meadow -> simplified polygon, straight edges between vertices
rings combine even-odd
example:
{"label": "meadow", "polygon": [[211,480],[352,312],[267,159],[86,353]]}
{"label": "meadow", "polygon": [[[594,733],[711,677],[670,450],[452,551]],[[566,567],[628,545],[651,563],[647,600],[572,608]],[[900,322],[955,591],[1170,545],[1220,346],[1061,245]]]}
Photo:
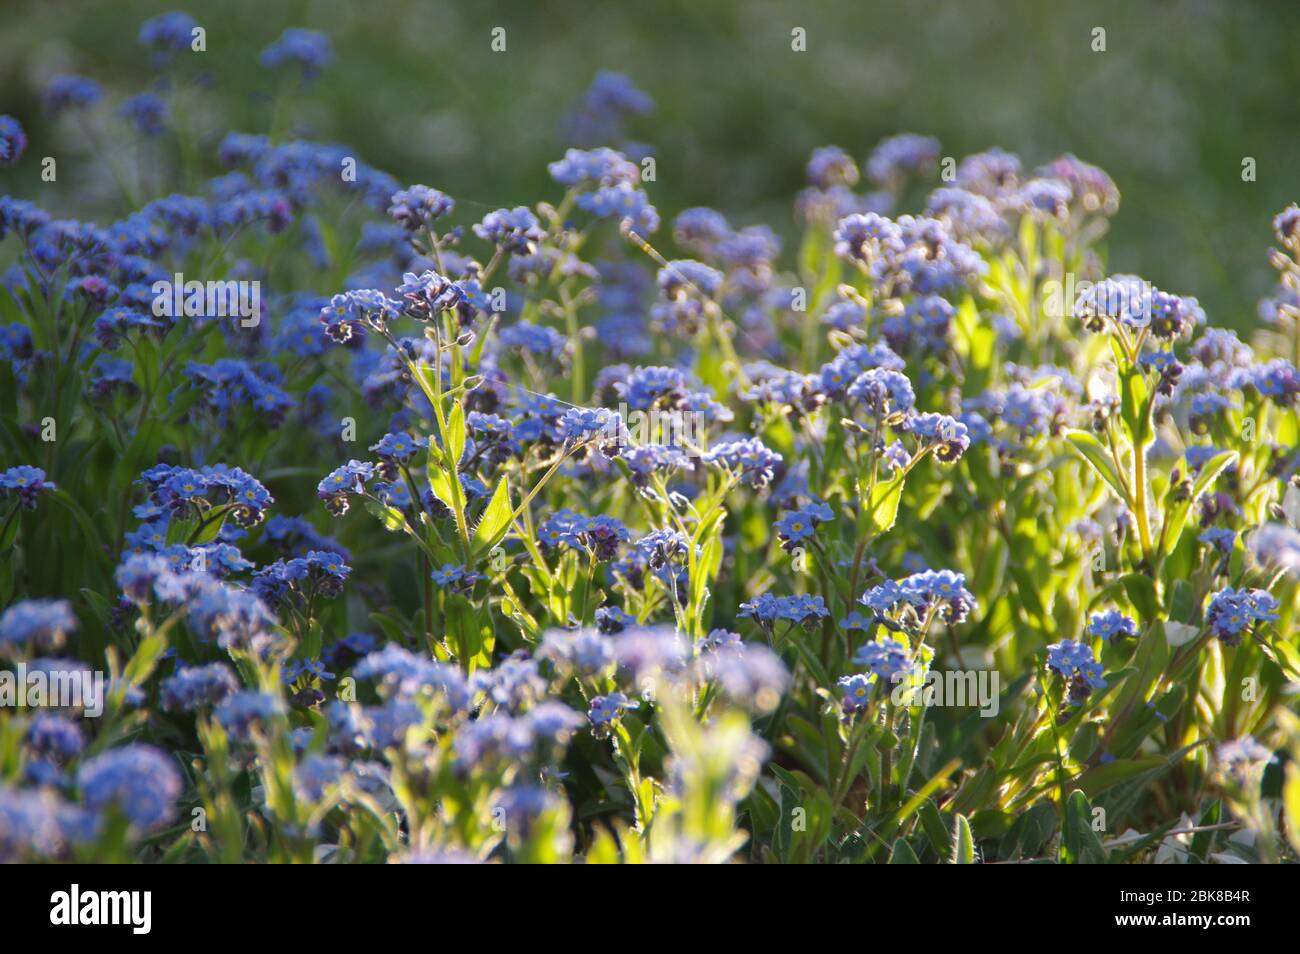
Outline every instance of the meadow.
{"label": "meadow", "polygon": [[[320,30],[294,27],[260,38],[254,68],[266,92],[239,128],[206,128],[224,92],[203,66],[221,51],[199,15],[171,11],[129,28],[150,80],[131,92],[73,72],[48,78],[37,115],[1,115],[0,335],[0,860],[183,863],[1289,863],[1300,853],[1300,648],[1296,644],[1300,539],[1300,208],[1282,203],[1241,228],[1272,236],[1258,257],[1271,282],[1222,321],[1193,281],[1170,290],[1139,277],[1145,262],[1107,248],[1122,199],[1116,179],[1078,153],[1032,163],[998,146],[954,156],[932,135],[896,129],[861,154],[825,144],[807,154],[778,221],[672,200],[672,154],[632,139],[663,107],[624,74],[604,70],[551,117],[567,139],[526,181],[498,181],[499,207],[426,176],[397,178],[374,140],[333,143],[303,136],[301,118],[332,103],[320,90],[349,54]],[[63,183],[95,179],[72,214]]]}

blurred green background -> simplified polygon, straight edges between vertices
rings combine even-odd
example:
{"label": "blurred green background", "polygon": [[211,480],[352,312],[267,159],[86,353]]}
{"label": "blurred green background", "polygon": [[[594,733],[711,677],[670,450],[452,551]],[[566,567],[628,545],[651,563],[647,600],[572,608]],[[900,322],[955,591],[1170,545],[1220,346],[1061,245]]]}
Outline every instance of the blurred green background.
{"label": "blurred green background", "polygon": [[[1274,282],[1265,258],[1272,215],[1300,194],[1300,3],[1199,0],[1065,4],[1026,0],[969,0],[945,4],[900,0],[806,3],[740,0],[623,3],[360,2],[353,0],[191,2],[6,0],[0,3],[0,110],[21,118],[33,140],[23,163],[0,176],[0,190],[31,197],[63,215],[104,219],[122,212],[94,158],[107,147],[125,164],[136,147],[119,123],[117,145],[90,147],[76,124],[64,118],[53,128],[41,115],[38,92],[51,74],[67,71],[89,74],[107,86],[111,104],[148,86],[154,75],[135,37],[142,20],[169,9],[186,9],[208,29],[208,51],[185,65],[190,76],[202,71],[213,88],[204,105],[182,119],[202,137],[207,158],[226,130],[266,131],[273,77],[257,64],[257,54],[287,26],[308,26],[330,35],[338,58],[284,117],[304,136],[348,143],[366,160],[404,179],[441,187],[466,207],[523,204],[554,196],[544,165],[564,151],[563,116],[600,68],[624,72],[657,101],[655,113],[633,120],[626,134],[655,147],[659,177],[649,190],[665,219],[688,205],[712,204],[741,225],[765,220],[787,235],[793,232],[791,204],[811,148],[834,142],[861,160],[881,137],[904,130],[934,134],[952,157],[998,145],[1021,154],[1031,167],[1068,150],[1112,173],[1124,196],[1111,238],[1111,268],[1137,272],[1171,291],[1199,295],[1213,323],[1249,327],[1257,300]],[[39,156],[62,156],[57,185],[39,183]],[[808,52],[791,51],[793,27],[806,29]],[[490,50],[491,29],[506,28],[507,51]],[[1255,158],[1258,181],[1242,182],[1242,158]],[[1106,29],[1106,52],[1092,51],[1094,27]]]}

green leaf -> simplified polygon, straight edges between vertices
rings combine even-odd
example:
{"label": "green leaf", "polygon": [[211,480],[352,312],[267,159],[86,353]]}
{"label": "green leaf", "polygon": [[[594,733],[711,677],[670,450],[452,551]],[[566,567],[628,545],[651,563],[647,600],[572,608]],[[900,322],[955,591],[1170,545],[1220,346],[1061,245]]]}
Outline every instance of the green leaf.
{"label": "green leaf", "polygon": [[1036,857],[1056,831],[1055,812],[1048,802],[1038,802],[1024,817],[1024,824],[1019,836],[1018,847],[1021,857],[1030,858]]}
{"label": "green leaf", "polygon": [[1149,622],[1157,618],[1160,610],[1160,604],[1154,581],[1148,576],[1141,573],[1134,572],[1126,574],[1120,580],[1128,597],[1141,616],[1144,621]]}
{"label": "green leaf", "polygon": [[472,551],[476,560],[489,552],[503,539],[509,529],[512,510],[507,479],[503,476],[500,480],[475,530],[472,542]]}
{"label": "green leaf", "polygon": [[1163,544],[1163,556],[1172,553],[1181,538],[1187,519],[1196,500],[1211,488],[1220,473],[1237,459],[1236,451],[1225,451],[1204,464],[1199,475],[1186,499],[1178,501],[1168,512],[1166,528],[1162,534]]}
{"label": "green leaf", "polygon": [[406,523],[402,512],[390,506],[382,504],[376,501],[365,501],[366,510],[378,518],[386,530],[394,532],[402,529]]}
{"label": "green leaf", "polygon": [[1207,863],[1218,831],[1211,830],[1221,822],[1222,803],[1216,799],[1203,812],[1197,827],[1203,829],[1211,829],[1197,832],[1194,836],[1188,854],[1188,862],[1194,864],[1202,864]]}
{"label": "green leaf", "polygon": [[1120,760],[1092,767],[1079,776],[1075,783],[1086,796],[1093,798],[1115,785],[1137,778],[1166,766],[1168,760],[1162,756],[1150,756],[1137,759]]}
{"label": "green leaf", "polygon": [[457,400],[453,402],[451,410],[447,423],[447,464],[450,471],[455,472],[464,453],[467,437],[467,432],[464,407],[461,401]]}
{"label": "green leaf", "polygon": [[[808,793],[803,806],[806,810],[804,831],[791,830],[791,858],[794,863],[809,863],[828,837],[832,826],[832,808],[829,794],[819,787]],[[787,823],[790,817],[788,813],[782,823]]]}
{"label": "green leaf", "polygon": [[890,859],[888,864],[904,864],[915,865],[920,863],[917,856],[905,839],[900,838],[896,840],[893,846]]}
{"label": "green leaf", "polygon": [[1105,863],[1107,859],[1106,851],[1093,827],[1092,809],[1084,793],[1076,788],[1067,799],[1062,827],[1062,836],[1060,846],[1060,862],[1070,864],[1094,864]]}
{"label": "green leaf", "polygon": [[1128,433],[1135,453],[1148,446],[1154,441],[1154,431],[1151,419],[1152,395],[1139,367],[1130,366],[1125,369],[1122,365],[1119,378],[1120,402],[1120,415]]}
{"label": "green leaf", "polygon": [[453,488],[447,472],[442,466],[432,466],[428,468],[427,476],[430,483],[430,489],[438,500],[447,508],[452,510],[455,500]]}
{"label": "green leaf", "polygon": [[920,806],[917,813],[923,829],[932,846],[939,857],[946,857],[950,853],[952,841],[938,808],[932,800],[927,798]]}
{"label": "green leaf", "polygon": [[991,370],[996,353],[997,335],[990,322],[981,322],[973,297],[966,294],[957,310],[954,324],[958,333],[954,342],[958,352],[963,357],[966,374],[963,384],[963,392],[969,395],[978,394],[986,389],[991,377]]}
{"label": "green leaf", "polygon": [[93,590],[82,587],[80,593],[90,606],[100,623],[107,628],[110,624],[112,608],[104,596]]}
{"label": "green leaf", "polygon": [[950,863],[957,864],[975,864],[975,850],[973,838],[968,820],[963,814],[957,814],[955,818],[952,840],[953,844]]}
{"label": "green leaf", "polygon": [[1066,430],[1065,435],[1071,448],[1088,463],[1097,474],[1112,488],[1122,501],[1129,503],[1129,496],[1109,454],[1103,444],[1092,433],[1082,430]]}
{"label": "green leaf", "polygon": [[0,540],[0,553],[6,550],[14,543],[21,524],[18,511],[20,505],[16,501],[7,514],[0,515]]}
{"label": "green leaf", "polygon": [[889,480],[879,482],[872,488],[866,514],[872,535],[878,536],[889,531],[895,525],[905,477],[901,472]]}
{"label": "green leaf", "polygon": [[193,546],[202,546],[215,540],[220,533],[228,516],[229,510],[215,517],[208,519],[201,525],[202,529],[189,545]]}
{"label": "green leaf", "polygon": [[390,615],[379,612],[371,612],[370,617],[383,632],[388,641],[401,645],[407,641],[407,634],[406,629],[402,623]]}
{"label": "green leaf", "polygon": [[78,502],[64,490],[60,488],[49,493],[48,498],[68,511],[76,521],[86,538],[85,552],[101,560],[106,559],[103,554],[103,547],[99,539],[99,533],[90,517]]}
{"label": "green leaf", "polygon": [[1017,562],[1012,562],[1006,567],[1016,583],[1016,594],[1025,610],[1034,617],[1039,626],[1045,630],[1049,629],[1048,616],[1047,611],[1040,598],[1039,587],[1025,567]]}
{"label": "green leaf", "polygon": [[122,682],[127,686],[141,686],[153,671],[159,659],[166,650],[168,645],[166,638],[159,635],[150,635],[142,640],[123,670]]}
{"label": "green leaf", "polygon": [[1190,582],[1184,579],[1180,579],[1173,582],[1169,592],[1168,606],[1170,620],[1182,623],[1190,623],[1196,610],[1195,599],[1195,594]]}

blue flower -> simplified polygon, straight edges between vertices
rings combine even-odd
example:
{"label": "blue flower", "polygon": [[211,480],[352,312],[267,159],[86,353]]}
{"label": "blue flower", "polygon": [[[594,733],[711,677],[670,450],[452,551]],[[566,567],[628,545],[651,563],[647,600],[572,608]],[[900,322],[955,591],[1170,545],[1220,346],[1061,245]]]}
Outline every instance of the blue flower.
{"label": "blue flower", "polygon": [[897,581],[885,581],[864,593],[859,602],[873,611],[880,620],[903,606],[911,607],[923,614],[935,609],[944,621],[954,623],[963,621],[978,605],[973,595],[965,588],[965,575],[946,570],[924,570]]}
{"label": "blue flower", "polygon": [[213,715],[235,741],[248,742],[254,732],[266,734],[267,724],[284,714],[283,704],[278,697],[264,692],[246,690],[230,694],[215,707]]}
{"label": "blue flower", "polygon": [[[376,750],[402,749],[410,730],[424,726],[424,716],[419,706],[406,699],[393,699],[383,705],[366,707],[362,713],[361,724],[366,745]],[[457,744],[462,738],[458,735]]]}
{"label": "blue flower", "polygon": [[1293,576],[1300,576],[1300,532],[1284,524],[1278,523],[1269,523],[1262,526],[1251,535],[1249,544],[1252,555],[1261,565],[1285,570]]}
{"label": "blue flower", "polygon": [[445,564],[440,569],[432,571],[431,578],[438,586],[451,592],[466,595],[471,594],[475,586],[484,577],[464,567],[453,564]]}
{"label": "blue flower", "polygon": [[261,65],[268,68],[275,68],[286,63],[296,64],[301,70],[305,78],[312,78],[333,61],[333,52],[328,36],[317,31],[299,28],[290,28],[285,30],[277,40],[263,50],[259,58]]}
{"label": "blue flower", "polygon": [[83,76],[65,74],[54,77],[45,89],[44,98],[46,108],[56,114],[66,109],[92,105],[102,99],[102,89],[98,83]]}
{"label": "blue flower", "polygon": [[960,458],[969,447],[971,442],[967,425],[947,415],[927,413],[918,415],[906,421],[903,427],[930,446],[935,447],[935,457],[942,462],[951,463]]}
{"label": "blue flower", "polygon": [[670,299],[687,296],[691,291],[710,300],[716,298],[722,287],[723,274],[714,268],[692,260],[677,260],[669,262],[658,271],[658,285],[665,298]]}
{"label": "blue flower", "polygon": [[639,688],[645,686],[645,680],[665,676],[673,677],[685,671],[691,659],[691,648],[673,626],[631,627],[613,641],[614,655],[620,677]]}
{"label": "blue flower", "polygon": [[827,146],[815,149],[807,163],[806,170],[808,181],[816,188],[825,190],[837,186],[853,187],[859,179],[859,170],[853,159],[842,148],[835,146]]}
{"label": "blue flower", "polygon": [[678,448],[662,444],[648,444],[622,448],[617,458],[628,467],[633,483],[640,487],[648,486],[650,476],[656,472],[667,474],[681,470],[689,471],[694,470],[694,461]]}
{"label": "blue flower", "polygon": [[594,616],[594,622],[598,630],[604,635],[614,635],[620,633],[628,627],[636,623],[636,617],[615,606],[606,606],[596,609]]}
{"label": "blue flower", "polygon": [[822,597],[805,595],[779,597],[766,593],[751,601],[741,604],[737,615],[742,618],[750,618],[769,631],[777,621],[786,621],[812,628],[830,615]]}
{"label": "blue flower", "polygon": [[581,194],[576,200],[577,206],[599,218],[617,217],[630,231],[644,236],[656,231],[660,221],[657,211],[650,203],[646,193],[628,182],[620,182],[614,185],[599,186],[595,191]]}
{"label": "blue flower", "polygon": [[1276,598],[1264,590],[1226,588],[1212,595],[1205,613],[1205,622],[1213,634],[1226,645],[1237,645],[1244,631],[1255,624],[1278,622],[1280,605]]}
{"label": "blue flower", "polygon": [[403,464],[409,461],[422,446],[420,441],[403,432],[385,434],[380,442],[370,447],[381,459]]}
{"label": "blue flower", "polygon": [[1092,650],[1086,643],[1068,639],[1048,646],[1047,667],[1063,678],[1069,685],[1068,702],[1078,705],[1093,689],[1105,689],[1107,684],[1103,676],[1103,667],[1095,660]]}
{"label": "blue flower", "polygon": [[349,495],[365,494],[365,484],[375,476],[375,469],[372,464],[351,459],[349,462],[337,468],[320,481],[317,487],[317,496],[325,503],[328,510],[335,516],[339,516],[347,512]]}
{"label": "blue flower", "polygon": [[878,640],[866,643],[859,648],[853,659],[856,664],[867,667],[877,677],[886,682],[892,682],[912,672],[914,668],[910,652],[905,644],[891,637],[884,637]]}
{"label": "blue flower", "polygon": [[1199,541],[1206,544],[1223,555],[1231,554],[1236,538],[1236,532],[1230,528],[1218,527],[1209,527],[1199,535]]}
{"label": "blue flower", "polygon": [[488,213],[480,223],[474,226],[473,230],[477,236],[513,254],[530,254],[543,240],[545,235],[535,214],[528,207],[521,206],[513,209],[501,209]]}
{"label": "blue flower", "polygon": [[388,213],[397,223],[409,231],[414,231],[428,227],[438,219],[450,214],[454,208],[454,200],[438,190],[422,185],[413,185],[406,189],[395,192],[392,196]]}
{"label": "blue flower", "polygon": [[27,728],[25,746],[34,755],[61,765],[80,755],[85,747],[85,737],[77,722],[65,716],[46,713],[40,713],[33,717]]}
{"label": "blue flower", "polygon": [[391,643],[383,649],[369,654],[353,668],[354,674],[361,679],[376,678],[379,682],[381,695],[391,698],[427,697],[440,699],[453,711],[463,710],[469,705],[471,694],[468,685],[458,669],[420,657]]}
{"label": "blue flower", "polygon": [[[27,143],[27,137],[21,124],[11,116],[5,115],[0,115],[0,165],[10,165],[16,163],[26,149]],[[0,238],[4,235],[5,228],[0,225]]]}
{"label": "blue flower", "polygon": [[1187,332],[1192,327],[1204,322],[1205,316],[1195,298],[1185,298],[1156,289],[1150,295],[1150,319],[1149,326],[1151,334],[1158,339],[1169,341]]}
{"label": "blue flower", "polygon": [[60,647],[67,635],[77,630],[77,622],[72,612],[71,604],[65,600],[30,599],[13,604],[0,617],[0,655],[11,655],[18,649],[28,649],[34,646],[46,649],[56,649]]}
{"label": "blue flower", "polygon": [[679,245],[707,253],[716,247],[719,242],[731,234],[731,228],[725,216],[713,209],[702,207],[688,208],[678,215],[673,224],[673,239]]}
{"label": "blue flower", "polygon": [[1294,365],[1284,359],[1279,358],[1251,368],[1250,384],[1263,395],[1270,398],[1277,404],[1284,407],[1291,407],[1300,393],[1300,375]]}
{"label": "blue flower", "polygon": [[902,252],[904,247],[902,233],[897,224],[885,217],[874,213],[859,214],[855,213],[847,216],[839,222],[834,233],[835,253],[842,258],[868,265],[874,262]]}
{"label": "blue flower", "polygon": [[55,490],[56,486],[53,482],[47,481],[45,471],[36,467],[25,465],[18,465],[0,473],[0,496],[7,497],[12,493],[24,509],[35,510],[40,494]]}
{"label": "blue flower", "polygon": [[844,619],[839,622],[839,627],[846,630],[853,631],[864,631],[872,624],[873,619],[865,616],[857,611],[852,611]]}
{"label": "blue flower", "polygon": [[621,154],[611,149],[603,147],[587,151],[570,148],[563,159],[549,164],[548,169],[553,179],[565,187],[637,183],[640,177],[638,167]]}
{"label": "blue flower", "polygon": [[871,691],[874,681],[874,676],[859,673],[840,677],[837,684],[842,693],[841,707],[846,715],[866,708],[870,701]]}
{"label": "blue flower", "polygon": [[611,560],[617,556],[619,545],[629,539],[629,533],[620,521],[608,516],[588,517],[570,510],[561,510],[549,517],[538,526],[538,541],[546,548],[565,546],[589,553],[597,560],[603,562]]}
{"label": "blue flower", "polygon": [[915,396],[910,380],[900,372],[883,368],[873,368],[861,373],[847,388],[848,397],[861,401],[873,414],[887,420],[898,419],[915,405]]}
{"label": "blue flower", "polygon": [[615,692],[605,696],[596,696],[591,698],[589,705],[588,718],[593,728],[598,730],[605,729],[621,718],[625,711],[638,708],[639,703],[620,692]]}
{"label": "blue flower", "polygon": [[1203,432],[1205,425],[1205,420],[1225,412],[1233,407],[1233,401],[1224,395],[1216,393],[1202,393],[1194,396],[1189,407],[1189,412],[1194,432]]}
{"label": "blue flower", "polygon": [[517,348],[536,356],[557,360],[564,354],[568,344],[568,339],[554,329],[526,321],[519,321],[514,324],[502,329],[498,336],[502,347]]}
{"label": "blue flower", "polygon": [[782,455],[769,449],[757,437],[721,443],[710,448],[702,457],[705,464],[720,464],[737,473],[743,482],[756,489],[761,489],[769,485],[775,477],[776,470],[783,462]]}
{"label": "blue flower", "polygon": [[775,528],[784,545],[793,545],[804,539],[812,538],[816,525],[801,511],[794,511],[777,522]]}
{"label": "blue flower", "polygon": [[163,708],[174,711],[194,711],[200,708],[216,705],[238,690],[238,683],[230,668],[223,663],[217,662],[208,665],[178,668],[175,674],[161,683]]}
{"label": "blue flower", "polygon": [[158,15],[147,20],[141,25],[138,35],[138,41],[141,45],[160,50],[166,53],[180,52],[191,48],[193,40],[193,32],[199,25],[189,14],[180,11],[172,11]]}
{"label": "blue flower", "polygon": [[940,144],[936,138],[910,133],[901,133],[882,140],[868,157],[865,168],[868,178],[883,185],[896,186],[909,175],[922,175],[933,169],[938,159]]}
{"label": "blue flower", "polygon": [[293,776],[294,788],[300,797],[310,802],[319,802],[324,798],[328,790],[342,781],[345,764],[342,758],[329,755],[312,754],[306,757],[294,770]]}
{"label": "blue flower", "polygon": [[140,553],[148,550],[161,551],[167,546],[169,519],[165,516],[158,520],[143,523],[139,528],[125,535],[124,540],[129,551]]}
{"label": "blue flower", "polygon": [[710,651],[701,653],[696,659],[695,673],[698,680],[715,684],[722,695],[733,703],[757,712],[767,712],[775,709],[790,682],[790,673],[781,658],[769,648],[760,644],[747,644],[737,641],[717,645]]}
{"label": "blue flower", "polygon": [[150,93],[143,93],[129,99],[119,108],[119,115],[132,122],[140,133],[151,136],[157,135],[165,131],[168,114],[167,102]]}
{"label": "blue flower", "polygon": [[495,703],[508,709],[512,712],[516,712],[545,699],[549,683],[541,676],[539,660],[531,657],[521,649],[503,660],[490,671],[478,670],[471,679],[471,686],[476,691],[482,691]]}
{"label": "blue flower", "polygon": [[573,631],[551,629],[544,633],[537,654],[538,658],[548,660],[559,669],[572,671],[585,678],[596,678],[607,673],[615,663],[614,646],[608,637],[595,630],[584,628]]}
{"label": "blue flower", "polygon": [[263,529],[262,540],[289,556],[303,556],[311,550],[327,550],[338,554],[346,561],[350,559],[349,552],[334,539],[318,532],[313,525],[304,518],[276,515],[266,522]]}
{"label": "blue flower", "polygon": [[222,649],[251,652],[264,657],[283,647],[283,639],[276,630],[278,622],[265,603],[256,593],[206,578],[190,582],[178,596],[187,600],[188,618],[196,633],[203,638],[215,638]]}
{"label": "blue flower", "polygon": [[1215,760],[1227,773],[1240,782],[1248,782],[1253,778],[1257,779],[1264,768],[1276,760],[1276,754],[1249,735],[1223,743],[1215,750]]}
{"label": "blue flower", "polygon": [[649,112],[653,107],[653,100],[634,85],[628,77],[618,73],[601,71],[596,74],[591,85],[565,121],[568,139],[581,145],[618,140],[621,136],[622,122],[627,116]]}
{"label": "blue flower", "polygon": [[1138,634],[1137,624],[1131,618],[1113,609],[1091,615],[1087,630],[1088,634],[1108,641],[1116,637],[1136,638]]}
{"label": "blue flower", "polygon": [[815,500],[806,506],[789,513],[774,525],[784,549],[791,551],[801,541],[812,537],[818,524],[833,519],[834,513],[824,504]]}
{"label": "blue flower", "polygon": [[133,825],[145,831],[152,831],[166,825],[175,814],[175,804],[182,791],[182,778],[170,757],[155,747],[143,744],[130,744],[120,748],[110,749],[84,763],[78,771],[77,779],[84,802],[91,809],[99,811],[114,807]]}

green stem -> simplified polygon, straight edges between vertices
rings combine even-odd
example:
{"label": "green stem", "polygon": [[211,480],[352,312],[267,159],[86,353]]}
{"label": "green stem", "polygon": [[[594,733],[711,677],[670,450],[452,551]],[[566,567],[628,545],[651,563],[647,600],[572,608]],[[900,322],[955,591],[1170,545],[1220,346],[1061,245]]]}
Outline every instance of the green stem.
{"label": "green stem", "polygon": [[1133,492],[1135,517],[1138,527],[1139,539],[1144,558],[1149,558],[1152,550],[1148,512],[1148,499],[1146,471],[1146,449],[1136,445],[1133,449],[1134,458],[1133,475]]}

